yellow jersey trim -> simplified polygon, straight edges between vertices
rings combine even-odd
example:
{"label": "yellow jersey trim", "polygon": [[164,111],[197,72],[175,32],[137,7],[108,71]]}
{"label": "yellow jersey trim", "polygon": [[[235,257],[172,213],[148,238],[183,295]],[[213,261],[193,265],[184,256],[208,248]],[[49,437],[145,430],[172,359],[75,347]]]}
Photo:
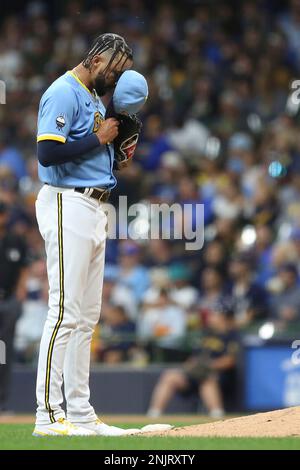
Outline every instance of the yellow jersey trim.
{"label": "yellow jersey trim", "polygon": [[43,141],[46,140],[51,140],[58,141],[64,143],[66,142],[66,138],[63,136],[61,136],[53,134],[43,134],[37,137],[37,142]]}
{"label": "yellow jersey trim", "polygon": [[86,86],[72,71],[68,71],[67,73],[71,75],[87,92],[92,95],[92,93]]}

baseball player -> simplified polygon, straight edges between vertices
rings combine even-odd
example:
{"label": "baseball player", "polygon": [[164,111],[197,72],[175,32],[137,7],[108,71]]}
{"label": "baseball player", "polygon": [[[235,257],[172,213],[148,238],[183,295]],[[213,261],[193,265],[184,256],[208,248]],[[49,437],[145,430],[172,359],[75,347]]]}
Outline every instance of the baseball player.
{"label": "baseball player", "polygon": [[[90,393],[89,388],[90,346],[94,328],[99,319],[104,265],[106,230],[107,221],[103,206],[116,182],[113,172],[115,155],[122,163],[132,157],[140,128],[138,122],[134,132],[118,141],[117,151],[116,143],[121,133],[122,119],[126,120],[141,107],[147,97],[147,84],[143,76],[130,70],[133,63],[131,51],[123,37],[108,32],[98,37],[82,62],[72,70],[59,77],[46,91],[42,97],[39,108],[37,140],[40,178],[44,185],[39,193],[36,203],[36,215],[41,234],[45,241],[49,287],[49,310],[41,341],[36,388],[38,404],[34,436],[59,435],[122,435],[129,431],[104,424],[98,418],[89,402]],[[105,118],[106,109],[100,97],[114,89],[112,102],[109,108],[109,117]],[[62,389],[63,381],[67,410],[67,416],[61,406],[63,401]]]}

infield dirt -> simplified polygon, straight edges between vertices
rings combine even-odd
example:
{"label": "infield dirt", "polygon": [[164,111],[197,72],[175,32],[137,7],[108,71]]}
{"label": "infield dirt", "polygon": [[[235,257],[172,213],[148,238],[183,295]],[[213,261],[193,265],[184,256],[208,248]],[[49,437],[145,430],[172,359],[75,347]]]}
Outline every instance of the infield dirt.
{"label": "infield dirt", "polygon": [[[199,415],[169,415],[157,420],[145,422],[145,416],[137,415],[119,415],[101,416],[107,424],[134,423],[136,427],[141,423],[142,425],[160,421],[164,423],[168,423],[177,425],[181,422],[191,425],[176,427],[167,432],[161,433],[151,433],[143,434],[143,436],[184,437],[264,437],[268,438],[285,437],[300,437],[300,406],[268,412],[260,413],[247,416],[231,418],[227,418],[221,421],[206,422],[210,418]],[[0,424],[34,424],[34,416],[30,415],[13,415],[11,416],[0,416]]]}
{"label": "infield dirt", "polygon": [[247,416],[230,419],[203,424],[194,425],[175,428],[167,432],[161,433],[148,433],[149,436],[158,435],[162,436],[187,437],[255,437],[300,437],[300,407],[293,407],[285,409],[255,414]]}

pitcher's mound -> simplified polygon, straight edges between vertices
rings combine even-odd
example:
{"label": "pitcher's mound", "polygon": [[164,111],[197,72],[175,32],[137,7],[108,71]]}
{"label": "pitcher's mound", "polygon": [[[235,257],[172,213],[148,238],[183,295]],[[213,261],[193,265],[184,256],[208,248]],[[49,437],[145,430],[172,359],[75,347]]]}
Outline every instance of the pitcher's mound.
{"label": "pitcher's mound", "polygon": [[148,436],[158,435],[163,436],[184,437],[188,436],[201,437],[205,436],[212,437],[285,437],[289,436],[300,437],[300,407],[294,407],[281,410],[256,414],[248,416],[219,421],[205,424],[176,428],[163,433],[149,433]]}

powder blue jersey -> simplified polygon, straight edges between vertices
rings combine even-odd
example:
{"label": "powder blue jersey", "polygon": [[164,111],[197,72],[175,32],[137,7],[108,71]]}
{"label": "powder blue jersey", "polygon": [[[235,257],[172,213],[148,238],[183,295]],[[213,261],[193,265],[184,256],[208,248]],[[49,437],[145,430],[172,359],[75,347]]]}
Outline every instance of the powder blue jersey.
{"label": "powder blue jersey", "polygon": [[[79,140],[97,131],[105,117],[105,108],[100,98],[89,90],[70,70],[54,81],[41,98],[38,116],[38,122],[37,141],[48,140],[53,140],[64,143]],[[55,186],[66,187],[97,187],[110,189],[115,186],[116,180],[112,172],[114,155],[113,145],[99,145],[99,146],[68,163],[44,167],[39,163],[39,176],[42,182]]]}

